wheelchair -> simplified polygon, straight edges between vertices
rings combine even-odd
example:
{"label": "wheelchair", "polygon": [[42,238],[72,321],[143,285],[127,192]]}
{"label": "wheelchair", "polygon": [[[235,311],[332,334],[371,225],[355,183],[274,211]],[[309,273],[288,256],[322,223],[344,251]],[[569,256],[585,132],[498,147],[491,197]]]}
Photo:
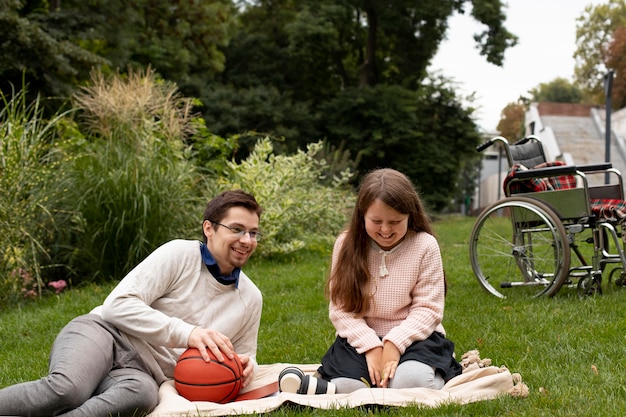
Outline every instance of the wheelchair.
{"label": "wheelchair", "polygon": [[[615,278],[616,285],[624,285],[626,261],[621,219],[626,219],[626,205],[621,174],[608,163],[578,166],[557,162],[547,163],[540,138],[531,135],[511,144],[503,137],[497,136],[475,148],[480,152],[496,144],[501,146],[508,160],[509,172],[503,183],[505,197],[489,205],[480,212],[471,232],[469,250],[472,269],[480,285],[490,294],[502,298],[515,295],[532,297],[553,296],[564,286],[576,288],[579,296],[602,294],[602,274],[607,271],[609,283]],[[589,185],[589,180],[594,175],[605,175],[607,185]]]}

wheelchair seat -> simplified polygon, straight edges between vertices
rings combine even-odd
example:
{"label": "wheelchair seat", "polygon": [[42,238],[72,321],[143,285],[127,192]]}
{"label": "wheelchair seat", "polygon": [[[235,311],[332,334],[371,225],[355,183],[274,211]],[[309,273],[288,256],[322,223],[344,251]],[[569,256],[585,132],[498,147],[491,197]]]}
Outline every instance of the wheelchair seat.
{"label": "wheelchair seat", "polygon": [[[545,168],[549,167],[566,166],[565,162],[559,161],[541,162],[537,165],[529,168],[520,163],[515,163],[510,169],[503,183],[504,194],[508,196],[515,194],[534,193],[561,190],[575,189],[577,186],[576,176],[571,174],[559,175],[554,175],[546,177],[536,177],[515,181],[511,181],[516,178],[516,174],[520,172]],[[589,193],[588,197],[592,214],[599,218],[619,223],[626,222],[626,200],[623,199],[621,193],[617,193],[612,196],[604,196],[600,193],[593,193],[594,187],[589,187]],[[533,157],[532,162],[538,159]],[[559,212],[558,207],[555,211]]]}

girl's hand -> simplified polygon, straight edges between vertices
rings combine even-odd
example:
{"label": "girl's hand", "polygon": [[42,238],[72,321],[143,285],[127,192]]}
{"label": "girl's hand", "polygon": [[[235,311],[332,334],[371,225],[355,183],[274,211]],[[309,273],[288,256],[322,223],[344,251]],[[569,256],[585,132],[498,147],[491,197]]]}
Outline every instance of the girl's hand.
{"label": "girl's hand", "polygon": [[388,341],[385,341],[383,349],[381,361],[382,371],[380,387],[386,388],[390,379],[394,378],[399,361],[400,357],[400,353],[396,346],[392,343]]}
{"label": "girl's hand", "polygon": [[382,373],[383,372],[382,367],[383,348],[377,347],[366,352],[365,355],[368,368],[369,377],[371,381],[374,386],[380,386]]}

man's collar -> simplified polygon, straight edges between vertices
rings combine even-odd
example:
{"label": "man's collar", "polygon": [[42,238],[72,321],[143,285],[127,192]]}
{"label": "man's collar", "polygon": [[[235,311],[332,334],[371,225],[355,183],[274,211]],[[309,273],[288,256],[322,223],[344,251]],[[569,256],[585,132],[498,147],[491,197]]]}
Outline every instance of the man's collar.
{"label": "man's collar", "polygon": [[220,269],[212,255],[204,243],[200,243],[200,250],[203,262],[205,263],[209,271],[217,281],[224,285],[229,285],[234,284],[236,289],[238,288],[239,276],[241,269],[237,267],[233,269],[232,273],[229,275],[222,275]]}

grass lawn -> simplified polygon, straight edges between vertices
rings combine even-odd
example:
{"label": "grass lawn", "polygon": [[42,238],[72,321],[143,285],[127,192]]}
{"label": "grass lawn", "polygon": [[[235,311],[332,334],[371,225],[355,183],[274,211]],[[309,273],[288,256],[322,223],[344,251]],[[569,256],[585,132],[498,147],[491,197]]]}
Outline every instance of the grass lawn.
{"label": "grass lawn", "polygon": [[[449,416],[453,415],[524,416],[626,416],[626,321],[622,307],[626,305],[626,289],[604,282],[603,295],[579,300],[575,289],[562,288],[554,298],[527,299],[515,296],[502,300],[489,295],[479,286],[471,270],[468,255],[468,241],[474,218],[444,217],[434,225],[440,241],[449,284],[444,325],[450,339],[455,342],[457,358],[470,349],[479,349],[482,358],[492,358],[493,364],[521,374],[530,391],[528,398],[523,399],[506,397],[462,406],[448,405],[433,409],[419,409],[415,407],[371,409],[368,413],[384,416]],[[327,303],[322,293],[331,253],[306,252],[269,260],[255,259],[245,268],[264,294],[264,309],[259,340],[258,363],[288,362],[297,363],[317,363],[334,338],[334,330],[327,317]],[[40,377],[46,373],[48,352],[56,334],[67,321],[101,303],[113,284],[101,287],[91,286],[72,290],[57,297],[50,297],[0,313],[0,387]],[[291,415],[364,415],[364,409],[349,409],[330,411],[287,407],[270,414],[276,416]]]}

